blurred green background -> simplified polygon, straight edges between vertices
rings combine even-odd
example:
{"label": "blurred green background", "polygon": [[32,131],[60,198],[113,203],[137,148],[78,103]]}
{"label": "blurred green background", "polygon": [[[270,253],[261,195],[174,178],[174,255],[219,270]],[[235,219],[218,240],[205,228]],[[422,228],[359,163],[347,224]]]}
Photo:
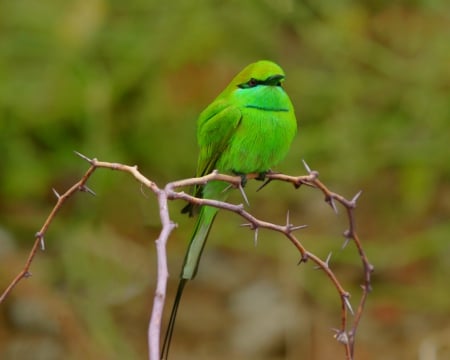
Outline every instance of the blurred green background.
{"label": "blurred green background", "polygon": [[[197,115],[246,64],[262,58],[277,61],[288,75],[285,86],[295,106],[300,130],[290,153],[277,170],[296,175],[304,174],[301,159],[320,172],[322,182],[348,198],[363,190],[356,214],[358,231],[374,268],[373,287],[357,336],[356,359],[411,359],[430,360],[450,358],[450,293],[448,285],[450,274],[450,151],[450,4],[443,0],[389,1],[269,1],[196,1],[18,0],[0,2],[0,283],[2,291],[22,267],[37,232],[55,203],[52,187],[61,193],[81,177],[88,166],[72,150],[103,160],[138,165],[143,173],[158,184],[195,175],[197,153],[195,127]],[[38,252],[31,269],[34,277],[21,282],[0,308],[0,359],[143,359],[147,357],[146,332],[152,304],[156,270],[154,242],[160,228],[156,198],[125,174],[100,169],[88,183],[98,196],[78,194],[63,207],[46,235],[46,252]],[[310,264],[296,266],[299,256],[283,237],[261,230],[256,248],[251,233],[234,214],[220,214],[210,236],[197,279],[188,285],[181,307],[172,350],[173,359],[344,359],[343,349],[331,338],[340,321],[338,297],[327,278]],[[336,217],[317,191],[274,182],[259,193],[251,182],[246,189],[253,213],[263,219],[283,224],[288,208],[292,222],[310,226],[298,234],[305,247],[324,258],[332,251],[331,265],[353,297],[354,307],[360,295],[361,267],[353,246],[341,249],[346,222],[343,210]],[[168,310],[194,220],[179,215],[183,203],[173,201],[171,210],[178,227],[169,241],[170,269]],[[242,202],[237,193],[230,201]]]}

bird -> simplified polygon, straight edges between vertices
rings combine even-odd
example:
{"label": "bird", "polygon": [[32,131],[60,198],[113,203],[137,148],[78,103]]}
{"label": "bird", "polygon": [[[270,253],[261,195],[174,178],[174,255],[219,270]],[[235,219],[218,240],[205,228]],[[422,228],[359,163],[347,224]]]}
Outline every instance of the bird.
{"label": "bird", "polygon": [[[279,65],[269,60],[260,60],[247,66],[233,78],[229,84],[200,114],[197,121],[197,137],[199,152],[196,177],[201,177],[214,171],[241,176],[243,184],[245,181],[245,175],[256,173],[262,178],[287,155],[297,131],[297,123],[293,105],[282,84],[285,79],[285,73]],[[160,359],[167,359],[178,309],[185,285],[196,276],[201,256],[212,225],[218,212],[218,208],[207,206],[198,207],[190,203],[181,210],[191,216],[198,212],[198,218],[189,243],[182,268],[178,287],[166,332]],[[230,191],[230,185],[221,181],[211,181],[204,185],[194,187],[192,194],[197,197],[225,201]]]}

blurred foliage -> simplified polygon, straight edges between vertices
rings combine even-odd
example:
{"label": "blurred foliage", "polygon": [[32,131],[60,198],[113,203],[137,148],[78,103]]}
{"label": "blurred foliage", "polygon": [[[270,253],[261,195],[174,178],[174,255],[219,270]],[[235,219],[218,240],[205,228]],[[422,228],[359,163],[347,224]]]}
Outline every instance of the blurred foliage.
{"label": "blurred foliage", "polygon": [[[195,136],[195,117],[245,64],[264,57],[278,62],[287,73],[286,87],[296,109],[300,132],[287,159],[279,167],[280,171],[301,175],[303,158],[332,189],[349,196],[363,189],[357,215],[360,232],[377,272],[369,309],[382,322],[382,314],[401,311],[426,316],[429,312],[448,313],[450,307],[447,280],[450,275],[449,257],[450,174],[449,149],[450,119],[450,7],[445,0],[361,1],[240,1],[186,0],[158,1],[76,0],[63,2],[18,0],[0,2],[0,231],[0,258],[8,258],[16,267],[1,269],[3,288],[23,262],[33,236],[54,203],[51,187],[61,192],[81,176],[87,165],[73,154],[73,150],[102,160],[138,164],[142,172],[159,184],[194,175],[197,152]],[[89,182],[99,196],[94,199],[79,196],[63,209],[48,236],[48,252],[43,256],[55,256],[41,280],[73,305],[97,345],[89,354],[109,358],[144,358],[136,353],[145,353],[145,325],[152,288],[143,285],[154,267],[151,247],[159,226],[157,209],[151,194],[144,198],[135,183],[121,174],[100,171]],[[250,201],[258,216],[281,222],[288,206],[293,220],[311,225],[302,238],[325,257],[343,226],[342,217],[334,221],[319,195],[274,184],[256,195],[250,183]],[[219,221],[209,244],[237,252],[253,252],[249,234],[241,235],[238,218],[224,215]],[[282,277],[291,279],[319,302],[336,302],[328,286],[285,265]],[[169,248],[174,257],[173,274],[177,273],[192,222],[177,213],[182,204],[173,204],[173,217],[180,225]],[[286,252],[276,235],[266,234],[257,251],[265,256],[279,255],[278,263],[295,263],[295,254]],[[346,270],[358,292],[357,260],[354,253],[337,251],[337,267]],[[139,344],[130,345],[114,324],[124,324],[129,318],[139,319]],[[137,300],[141,312],[114,308],[122,322],[114,320],[107,307]],[[121,261],[117,254],[126,253],[127,246],[134,251]],[[320,233],[326,223],[334,232]]]}

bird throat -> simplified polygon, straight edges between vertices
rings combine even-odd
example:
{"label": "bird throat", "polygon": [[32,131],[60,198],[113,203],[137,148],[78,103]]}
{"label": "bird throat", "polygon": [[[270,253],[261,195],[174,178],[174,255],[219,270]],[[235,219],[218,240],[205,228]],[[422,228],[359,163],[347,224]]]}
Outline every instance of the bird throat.
{"label": "bird throat", "polygon": [[274,112],[287,112],[290,110],[286,108],[277,108],[268,106],[254,105],[249,104],[244,107],[254,109],[265,111]]}

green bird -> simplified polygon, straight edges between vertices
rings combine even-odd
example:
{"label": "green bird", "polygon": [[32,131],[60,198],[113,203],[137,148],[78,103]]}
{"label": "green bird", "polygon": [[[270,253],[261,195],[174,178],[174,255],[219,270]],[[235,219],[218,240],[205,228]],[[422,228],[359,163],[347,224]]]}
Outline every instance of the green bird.
{"label": "green bird", "polygon": [[[197,124],[197,138],[200,151],[198,160],[197,175],[199,177],[217,170],[221,173],[240,175],[245,179],[245,174],[258,173],[261,177],[286,156],[297,130],[297,125],[293,106],[282,85],[285,75],[281,67],[270,61],[262,60],[251,64],[244,68],[206,109],[200,114]],[[177,311],[186,282],[193,279],[197,272],[200,258],[210,230],[218,209],[213,207],[204,206],[199,209],[199,215],[187,251],[181,273],[180,280],[162,350],[161,359],[167,359],[170,343],[174,328]],[[193,194],[198,197],[225,201],[229,193],[229,184],[219,181],[212,181],[203,186],[194,188]],[[194,209],[193,204],[189,204],[181,211],[193,215]]]}

